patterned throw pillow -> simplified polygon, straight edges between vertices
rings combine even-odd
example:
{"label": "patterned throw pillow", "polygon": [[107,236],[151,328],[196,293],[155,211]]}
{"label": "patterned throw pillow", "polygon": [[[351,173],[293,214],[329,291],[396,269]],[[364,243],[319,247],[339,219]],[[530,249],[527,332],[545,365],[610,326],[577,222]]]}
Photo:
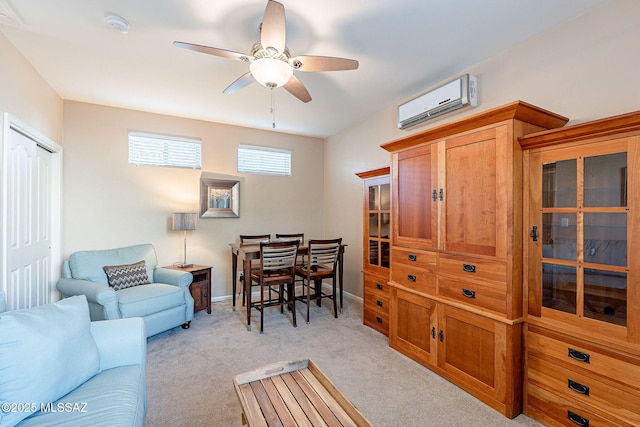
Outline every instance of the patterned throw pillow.
{"label": "patterned throw pillow", "polygon": [[133,264],[114,266],[104,266],[103,269],[107,276],[109,285],[116,291],[122,289],[150,283],[146,269],[145,261],[143,260]]}

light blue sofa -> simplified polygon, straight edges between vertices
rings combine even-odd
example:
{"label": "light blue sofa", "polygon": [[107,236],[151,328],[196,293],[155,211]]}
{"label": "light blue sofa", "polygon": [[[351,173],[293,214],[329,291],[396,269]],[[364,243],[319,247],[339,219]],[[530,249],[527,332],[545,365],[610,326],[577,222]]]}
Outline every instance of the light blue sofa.
{"label": "light blue sofa", "polygon": [[[147,407],[146,374],[146,343],[145,322],[140,318],[135,318],[90,322],[86,296],[76,296],[58,302],[24,310],[9,311],[0,314],[0,423],[0,427],[18,426],[23,427],[64,425],[69,426],[144,426]],[[0,309],[4,309],[4,295],[0,290]]]}
{"label": "light blue sofa", "polygon": [[[57,284],[57,288],[64,298],[76,295],[85,295],[89,303],[90,316],[92,321],[136,317],[142,317],[146,324],[147,337],[181,325],[187,330],[193,317],[194,303],[189,287],[193,279],[192,273],[158,267],[156,252],[151,243],[114,249],[73,252],[63,266],[62,277]],[[103,268],[107,266],[114,266],[137,263],[141,260],[145,261],[149,284],[131,287],[115,291],[109,284],[107,276]]]}

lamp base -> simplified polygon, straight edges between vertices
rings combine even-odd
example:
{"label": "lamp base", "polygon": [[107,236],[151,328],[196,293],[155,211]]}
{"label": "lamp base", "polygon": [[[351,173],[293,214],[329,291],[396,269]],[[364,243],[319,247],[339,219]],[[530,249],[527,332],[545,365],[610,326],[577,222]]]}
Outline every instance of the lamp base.
{"label": "lamp base", "polygon": [[186,268],[191,267],[195,264],[191,263],[176,263],[175,265],[180,268]]}

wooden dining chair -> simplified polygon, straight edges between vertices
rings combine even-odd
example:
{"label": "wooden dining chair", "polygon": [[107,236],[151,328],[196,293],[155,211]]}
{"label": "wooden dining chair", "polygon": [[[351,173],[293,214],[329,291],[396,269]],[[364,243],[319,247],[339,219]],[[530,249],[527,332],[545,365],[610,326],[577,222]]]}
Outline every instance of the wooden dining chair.
{"label": "wooden dining chair", "polygon": [[[295,239],[299,240],[301,245],[304,243],[304,233],[289,233],[291,234],[276,233],[276,239]],[[296,267],[301,266],[303,266],[305,262],[305,255],[300,255],[302,256],[299,256],[296,262]],[[302,282],[302,279],[299,279],[300,282]]]}
{"label": "wooden dining chair", "polygon": [[[276,233],[275,236],[276,239],[293,240],[298,240],[302,245],[304,241],[304,233]],[[300,257],[296,261],[296,266],[301,265],[304,261],[304,256]],[[272,292],[275,289],[270,288],[269,293],[269,298],[273,297],[272,296]],[[297,280],[301,283],[301,279]]]}
{"label": "wooden dining chair", "polygon": [[[295,293],[294,285],[295,281],[295,265],[299,244],[298,240],[260,243],[260,265],[258,269],[252,269],[250,281],[260,287],[260,301],[252,302],[252,293],[247,293],[247,329],[251,331],[251,309],[257,309],[260,313],[260,334],[264,329],[264,308],[280,305],[281,313],[285,304],[291,308],[293,326],[296,327]],[[265,291],[273,287],[277,287],[278,291],[273,298],[265,298]],[[285,296],[285,285],[286,287],[286,299]]]}
{"label": "wooden dining chair", "polygon": [[276,233],[276,239],[297,239],[302,243],[304,240],[304,233],[294,233],[290,234]]}
{"label": "wooden dining chair", "polygon": [[[249,235],[243,235],[239,235],[240,245],[256,245],[266,241],[267,243],[271,238],[271,234]],[[242,270],[239,274],[239,281],[242,283],[244,280],[245,262],[243,258]],[[242,306],[244,306],[246,301],[244,286],[240,286],[238,293],[242,292]],[[253,260],[251,268],[257,268],[258,264],[258,260]]]}
{"label": "wooden dining chair", "polygon": [[[308,240],[308,252],[306,265],[296,267],[296,275],[303,278],[303,294],[295,299],[306,303],[306,323],[310,322],[310,301],[315,299],[320,307],[322,298],[327,298],[333,300],[334,317],[338,318],[336,284],[338,255],[341,246],[342,238],[322,240]],[[332,289],[331,293],[324,293],[322,284],[324,279],[332,279]]]}

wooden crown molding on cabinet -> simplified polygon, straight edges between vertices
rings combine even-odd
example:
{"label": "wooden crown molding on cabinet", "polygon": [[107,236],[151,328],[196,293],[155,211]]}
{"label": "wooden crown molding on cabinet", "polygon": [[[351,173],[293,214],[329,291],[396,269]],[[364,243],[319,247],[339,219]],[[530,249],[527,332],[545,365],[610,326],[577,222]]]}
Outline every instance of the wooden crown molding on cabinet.
{"label": "wooden crown molding on cabinet", "polygon": [[640,111],[636,111],[630,113],[619,115],[584,123],[568,126],[561,129],[556,129],[534,133],[519,138],[519,142],[523,149],[529,149],[543,147],[563,143],[568,143],[576,141],[581,141],[586,138],[593,139],[613,135],[622,136],[627,133],[637,132],[640,131]]}
{"label": "wooden crown molding on cabinet", "polygon": [[390,173],[390,166],[380,168],[366,171],[356,173],[356,177],[357,176],[362,179],[366,179],[380,176],[389,175]]}
{"label": "wooden crown molding on cabinet", "polygon": [[568,118],[530,104],[522,101],[516,101],[509,104],[485,111],[473,116],[464,118],[451,122],[381,145],[382,148],[391,152],[398,151],[415,145],[423,140],[435,140],[464,132],[506,120],[517,120],[547,129],[551,129],[564,126],[569,120]]}

